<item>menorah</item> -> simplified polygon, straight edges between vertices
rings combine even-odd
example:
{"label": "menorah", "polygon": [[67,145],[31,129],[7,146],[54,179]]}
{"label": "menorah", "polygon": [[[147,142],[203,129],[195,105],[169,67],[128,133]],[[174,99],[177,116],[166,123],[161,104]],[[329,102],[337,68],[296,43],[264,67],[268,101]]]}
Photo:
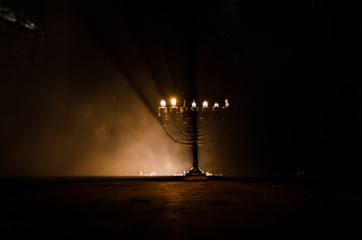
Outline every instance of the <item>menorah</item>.
{"label": "menorah", "polygon": [[185,99],[182,107],[177,107],[176,98],[171,98],[171,107],[166,107],[166,101],[162,100],[160,104],[158,116],[166,133],[174,142],[190,146],[192,150],[193,166],[185,176],[186,180],[207,180],[206,176],[203,171],[199,168],[198,157],[198,148],[218,138],[224,130],[226,116],[229,110],[229,102],[226,98],[224,107],[220,107],[218,103],[214,103],[214,107],[210,108],[207,101],[203,101],[202,108],[198,108],[195,100],[191,103],[191,107],[185,107]]}

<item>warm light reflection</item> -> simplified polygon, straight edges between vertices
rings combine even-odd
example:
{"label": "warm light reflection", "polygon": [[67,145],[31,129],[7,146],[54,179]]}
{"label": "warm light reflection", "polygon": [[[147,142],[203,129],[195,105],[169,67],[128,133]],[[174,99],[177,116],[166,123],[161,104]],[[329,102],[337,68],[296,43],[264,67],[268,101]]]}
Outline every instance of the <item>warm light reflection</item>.
{"label": "warm light reflection", "polygon": [[192,103],[192,108],[196,108],[196,103],[194,99]]}
{"label": "warm light reflection", "polygon": [[166,101],[165,100],[161,100],[161,104],[160,102],[161,107],[166,107]]}
{"label": "warm light reflection", "polygon": [[208,107],[208,102],[206,101],[203,102],[203,107],[206,108]]}
{"label": "warm light reflection", "polygon": [[176,98],[172,98],[171,100],[171,104],[173,107],[176,106]]}

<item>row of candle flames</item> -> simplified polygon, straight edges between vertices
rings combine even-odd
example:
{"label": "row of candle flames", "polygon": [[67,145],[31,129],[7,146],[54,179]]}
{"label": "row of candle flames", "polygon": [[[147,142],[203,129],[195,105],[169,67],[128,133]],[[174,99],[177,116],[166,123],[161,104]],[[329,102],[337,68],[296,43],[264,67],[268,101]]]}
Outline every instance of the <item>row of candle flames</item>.
{"label": "row of candle flames", "polygon": [[[167,112],[166,103],[166,101],[165,100],[161,100],[159,110],[159,114],[166,112]],[[171,101],[171,112],[172,110],[173,109],[177,109],[176,102],[176,98],[172,98]],[[209,107],[208,102],[205,100],[202,105],[203,110],[204,109],[208,109]],[[197,110],[197,107],[196,102],[194,99],[191,105],[191,109],[193,109]],[[228,99],[225,99],[225,104],[223,108],[227,108],[229,107],[229,103]],[[213,109],[217,109],[220,107],[219,103],[215,102],[213,108]],[[188,110],[187,109],[185,106],[185,99],[184,102],[183,107],[179,108],[182,110],[184,109]]]}

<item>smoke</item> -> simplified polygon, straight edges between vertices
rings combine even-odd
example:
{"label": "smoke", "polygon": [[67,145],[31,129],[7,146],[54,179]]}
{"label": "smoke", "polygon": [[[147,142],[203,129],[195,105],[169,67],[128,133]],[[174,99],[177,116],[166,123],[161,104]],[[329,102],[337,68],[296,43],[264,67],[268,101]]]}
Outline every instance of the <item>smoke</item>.
{"label": "smoke", "polygon": [[[18,108],[8,115],[8,119],[2,119],[2,129],[9,141],[6,144],[8,155],[1,162],[1,175],[8,175],[137,175],[141,170],[145,173],[153,171],[162,174],[169,174],[181,172],[191,166],[189,150],[172,142],[163,131],[158,122],[142,103],[127,83],[124,78],[110,62],[105,62],[98,68],[83,69],[88,65],[78,65],[78,74],[68,70],[68,79],[40,82],[48,86],[39,88],[36,84],[26,91],[25,96],[19,89],[21,85],[13,86],[14,94],[3,100],[11,103],[15,98],[20,98]],[[36,91],[40,101],[28,103],[26,101],[32,91]],[[100,71],[105,72],[102,76],[102,81],[94,81]],[[87,78],[82,83],[71,78]],[[25,124],[25,129],[18,128]],[[37,112],[32,111],[37,107]]]}
{"label": "smoke", "polygon": [[[180,172],[186,167],[183,163],[188,157],[187,150],[171,142],[163,132],[158,123],[123,80],[115,90],[105,88],[96,98],[92,97],[80,100],[67,109],[69,116],[63,129],[59,129],[62,124],[61,120],[45,130],[38,144],[44,148],[41,154],[45,154],[40,162],[44,164],[46,171],[42,169],[38,174],[45,172],[52,174],[91,175],[137,175],[140,171],[147,172],[153,171],[162,174]],[[114,78],[121,79],[119,75]]]}
{"label": "smoke", "polygon": [[[0,176],[15,176],[134,175],[153,172],[160,174],[180,173],[192,167],[191,151],[188,147],[174,143],[163,131],[156,117],[157,108],[161,99],[173,96],[183,99],[189,90],[188,68],[194,62],[187,62],[184,42],[187,37],[183,36],[189,26],[184,24],[189,8],[178,3],[170,3],[162,6],[166,11],[153,12],[157,7],[149,2],[141,8],[136,4],[132,8],[132,13],[124,6],[114,10],[109,2],[94,6],[60,1],[43,6],[37,10],[41,17],[39,27],[45,31],[43,35],[21,28],[16,28],[7,22],[0,22],[0,29],[6,33],[0,36],[1,58],[1,79],[4,84],[0,90],[2,112],[0,121],[1,147]],[[206,9],[203,15],[198,16],[207,28],[210,19],[216,23],[221,19],[226,27],[231,21],[235,26],[230,29],[210,29],[201,27],[196,68],[199,95],[211,102],[231,97],[231,104],[237,105],[237,86],[227,83],[237,77],[238,61],[238,39],[235,35],[239,20],[228,17],[222,20],[223,16],[237,16],[239,12],[229,7],[235,14],[213,15],[213,9]],[[236,116],[226,129],[234,129],[225,132],[219,140],[199,149],[200,168],[206,171],[238,174],[241,159],[245,162],[244,136],[240,134],[234,139],[235,132],[242,132],[240,116]],[[225,95],[229,92],[235,95]]]}
{"label": "smoke", "polygon": [[[1,96],[3,113],[1,120],[2,144],[0,174],[4,176],[22,176],[26,175],[45,176],[92,175],[137,175],[142,171],[143,173],[154,172],[161,174],[179,173],[192,167],[189,148],[173,143],[163,131],[153,113],[145,106],[118,67],[99,44],[85,30],[67,7],[62,5],[54,14],[48,21],[48,30],[45,37],[34,35],[21,29],[15,29],[10,25],[3,24],[2,27],[14,35],[2,37],[3,51],[9,55],[2,55],[2,79],[5,84],[1,91]],[[149,103],[157,111],[160,95],[152,84],[152,76],[139,62],[132,72],[142,84],[142,90],[151,97]],[[14,49],[13,53],[6,50],[9,46]],[[28,50],[15,46],[29,46]]]}

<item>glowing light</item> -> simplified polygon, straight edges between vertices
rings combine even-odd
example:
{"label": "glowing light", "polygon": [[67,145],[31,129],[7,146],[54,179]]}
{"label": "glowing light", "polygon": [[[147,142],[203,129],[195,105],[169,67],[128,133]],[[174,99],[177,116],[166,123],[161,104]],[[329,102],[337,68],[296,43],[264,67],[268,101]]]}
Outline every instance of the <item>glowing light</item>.
{"label": "glowing light", "polygon": [[228,99],[225,99],[225,107],[229,107],[229,103]]}
{"label": "glowing light", "polygon": [[207,171],[205,172],[206,176],[223,176],[223,173],[214,173]]}
{"label": "glowing light", "polygon": [[160,104],[162,108],[163,107],[166,107],[166,101],[165,100],[161,100]]}
{"label": "glowing light", "polygon": [[196,103],[194,99],[192,103],[192,108],[196,108]]}
{"label": "glowing light", "polygon": [[219,106],[218,102],[217,104],[216,102],[214,105],[214,108],[218,108]]}
{"label": "glowing light", "polygon": [[206,108],[208,107],[208,102],[206,101],[203,102],[203,107]]}
{"label": "glowing light", "polygon": [[171,100],[171,104],[174,108],[176,105],[176,98],[172,98]]}

